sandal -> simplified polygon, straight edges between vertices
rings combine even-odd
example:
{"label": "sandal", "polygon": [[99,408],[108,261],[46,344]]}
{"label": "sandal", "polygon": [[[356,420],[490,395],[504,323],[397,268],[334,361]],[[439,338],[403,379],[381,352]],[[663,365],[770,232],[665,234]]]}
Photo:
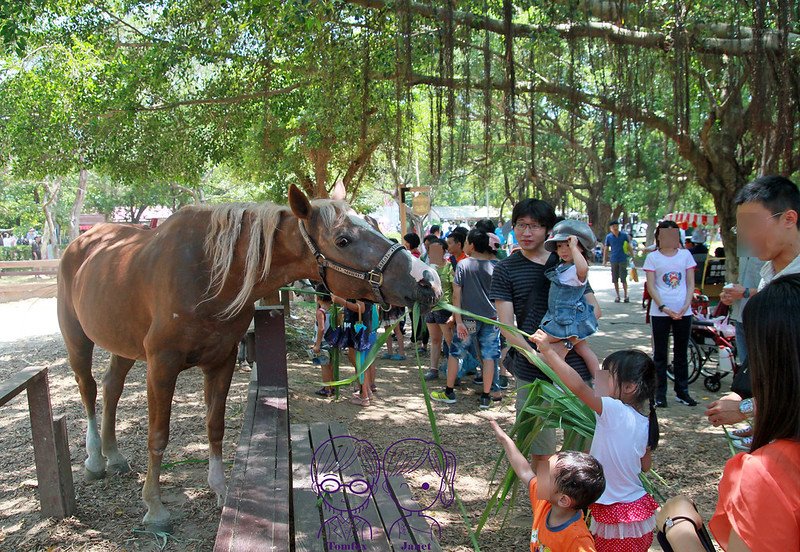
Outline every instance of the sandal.
{"label": "sandal", "polygon": [[751,426],[747,425],[745,427],[730,431],[731,436],[739,438],[750,437],[753,435],[753,430]]}
{"label": "sandal", "polygon": [[359,406],[363,407],[367,407],[370,406],[370,399],[368,398],[362,398],[359,396],[354,396],[349,399],[349,403]]}

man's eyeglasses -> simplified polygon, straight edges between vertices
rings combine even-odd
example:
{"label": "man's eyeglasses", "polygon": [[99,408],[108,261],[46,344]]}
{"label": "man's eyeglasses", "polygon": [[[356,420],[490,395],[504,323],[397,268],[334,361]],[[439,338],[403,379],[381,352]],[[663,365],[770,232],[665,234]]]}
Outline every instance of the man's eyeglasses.
{"label": "man's eyeglasses", "polygon": [[[731,227],[731,231],[734,235],[738,234],[738,231],[741,230],[747,231],[756,226],[759,222],[755,221],[748,221],[743,225],[739,225]],[[765,222],[779,216],[783,215],[787,211],[782,212],[778,212],[762,220]]]}
{"label": "man's eyeglasses", "polygon": [[513,226],[516,233],[522,233],[529,230],[532,231],[536,231],[545,229],[547,227],[537,224],[518,223]]}

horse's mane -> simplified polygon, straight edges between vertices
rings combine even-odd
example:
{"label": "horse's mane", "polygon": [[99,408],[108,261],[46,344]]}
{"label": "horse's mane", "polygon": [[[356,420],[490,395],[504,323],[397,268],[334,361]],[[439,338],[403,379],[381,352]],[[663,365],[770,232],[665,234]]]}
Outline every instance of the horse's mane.
{"label": "horse's mane", "polygon": [[[191,207],[209,211],[211,216],[204,247],[206,255],[211,261],[210,279],[206,294],[206,301],[217,297],[223,288],[229,276],[234,257],[236,245],[240,237],[245,237],[248,241],[245,256],[245,266],[241,288],[231,304],[217,315],[223,319],[230,319],[240,312],[247,303],[256,284],[268,277],[271,265],[274,235],[283,213],[290,213],[288,207],[268,202],[261,203],[229,203],[210,206]],[[317,208],[322,224],[328,228],[341,221],[350,208],[346,202],[333,200],[312,200],[312,205]],[[241,236],[242,224],[247,215],[250,226],[248,236]]]}

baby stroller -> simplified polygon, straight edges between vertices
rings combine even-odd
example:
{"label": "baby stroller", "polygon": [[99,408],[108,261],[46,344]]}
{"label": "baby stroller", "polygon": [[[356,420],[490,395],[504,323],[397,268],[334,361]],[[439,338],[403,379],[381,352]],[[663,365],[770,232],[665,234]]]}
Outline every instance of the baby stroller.
{"label": "baby stroller", "polygon": [[[702,373],[704,377],[703,384],[708,391],[715,392],[721,390],[721,380],[729,374],[734,374],[740,369],[735,359],[736,348],[735,339],[735,332],[732,326],[726,322],[727,306],[720,304],[714,309],[713,313],[709,313],[709,301],[708,297],[696,291],[693,297],[692,305],[693,317],[688,353],[689,371],[688,383],[692,383],[698,379]],[[673,380],[672,366],[670,365],[667,372],[668,378]]]}

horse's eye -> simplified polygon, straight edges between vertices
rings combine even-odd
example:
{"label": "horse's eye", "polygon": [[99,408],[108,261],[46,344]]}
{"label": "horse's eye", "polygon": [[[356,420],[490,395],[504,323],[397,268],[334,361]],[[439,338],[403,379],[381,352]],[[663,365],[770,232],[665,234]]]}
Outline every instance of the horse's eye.
{"label": "horse's eye", "polygon": [[341,236],[336,239],[335,243],[337,247],[342,248],[348,246],[351,242],[350,238],[349,238],[345,236]]}

